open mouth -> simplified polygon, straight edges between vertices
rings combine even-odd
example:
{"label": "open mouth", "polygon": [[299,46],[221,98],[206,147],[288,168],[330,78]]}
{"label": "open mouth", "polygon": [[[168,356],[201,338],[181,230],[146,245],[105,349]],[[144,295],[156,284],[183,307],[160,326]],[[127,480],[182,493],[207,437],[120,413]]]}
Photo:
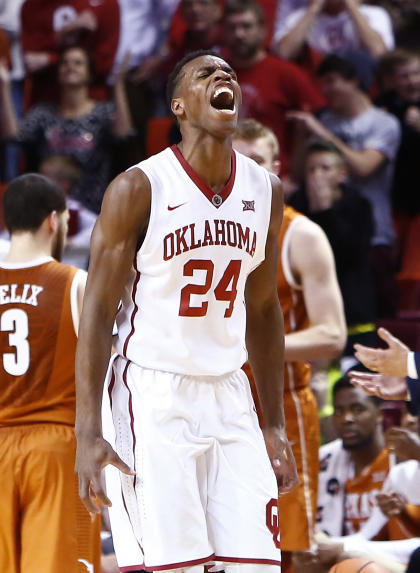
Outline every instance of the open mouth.
{"label": "open mouth", "polygon": [[224,86],[216,89],[214,93],[211,98],[210,102],[211,106],[220,111],[227,111],[231,113],[235,111],[234,99],[234,95],[232,89],[226,86]]}

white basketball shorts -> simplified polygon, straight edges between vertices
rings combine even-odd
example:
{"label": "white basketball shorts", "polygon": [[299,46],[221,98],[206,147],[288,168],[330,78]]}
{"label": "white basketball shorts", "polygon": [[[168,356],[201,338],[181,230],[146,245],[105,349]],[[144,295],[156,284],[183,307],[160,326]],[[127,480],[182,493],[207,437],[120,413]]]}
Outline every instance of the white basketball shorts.
{"label": "white basketball shorts", "polygon": [[246,375],[241,370],[221,377],[192,377],[142,368],[118,356],[110,365],[104,395],[104,434],[124,461],[137,473],[129,477],[109,465],[106,472],[107,490],[113,505],[110,509],[111,526],[118,564],[122,572],[135,570],[158,571],[209,563],[252,563],[280,566],[280,560],[276,480],[267,454]]}

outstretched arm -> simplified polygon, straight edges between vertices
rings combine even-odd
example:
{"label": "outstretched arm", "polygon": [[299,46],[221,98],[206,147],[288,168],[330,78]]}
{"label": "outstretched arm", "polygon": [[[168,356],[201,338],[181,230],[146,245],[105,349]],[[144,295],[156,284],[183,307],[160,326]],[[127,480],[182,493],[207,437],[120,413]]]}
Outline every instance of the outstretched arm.
{"label": "outstretched arm", "polygon": [[284,379],[284,332],[283,317],[277,294],[277,266],[278,256],[277,237],[281,226],[283,207],[283,195],[281,185],[277,177],[271,175],[273,188],[272,209],[264,262],[248,277],[245,293],[247,320],[246,340],[250,364],[254,375],[264,420],[264,434],[268,452],[278,483],[280,493],[287,492],[297,484],[297,477],[294,459],[286,434],[283,401]]}
{"label": "outstretched arm", "polygon": [[303,219],[294,229],[291,239],[289,255],[289,260],[292,271],[297,281],[301,285],[310,325],[306,328],[286,335],[285,340],[285,353],[287,361],[295,361],[333,358],[340,354],[344,347],[346,340],[346,325],[342,298],[336,275],[334,256],[327,238],[320,227],[308,219]]}
{"label": "outstretched arm", "polygon": [[111,350],[112,328],[117,308],[134,259],[139,241],[144,234],[147,227],[150,205],[150,187],[148,179],[140,170],[134,169],[117,177],[109,186],[105,195],[102,208],[92,236],[90,265],[81,318],[76,358],[76,430],[77,442],[76,469],[79,479],[79,493],[88,510],[92,513],[100,512],[100,508],[95,503],[95,498],[105,505],[111,505],[101,485],[101,471],[104,466],[110,463],[125,473],[131,473],[130,469],[117,455],[102,437],[101,408],[103,385]]}

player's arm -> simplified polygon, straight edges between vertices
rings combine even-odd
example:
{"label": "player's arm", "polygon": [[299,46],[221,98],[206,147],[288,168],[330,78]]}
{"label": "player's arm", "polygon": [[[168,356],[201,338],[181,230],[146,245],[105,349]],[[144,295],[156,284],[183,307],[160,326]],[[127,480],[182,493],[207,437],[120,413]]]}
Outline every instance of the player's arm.
{"label": "player's arm", "polygon": [[289,259],[293,274],[298,280],[302,287],[305,305],[310,323],[308,328],[285,335],[285,355],[286,361],[295,361],[333,358],[339,355],[343,349],[346,341],[346,325],[342,298],[336,275],[334,256],[326,235],[320,227],[308,219],[301,221],[293,231],[290,244]]}
{"label": "player's arm", "polygon": [[278,481],[280,492],[289,491],[297,484],[296,470],[293,455],[286,436],[283,400],[284,380],[284,330],[283,317],[277,293],[278,234],[281,226],[283,210],[283,192],[278,178],[271,174],[273,191],[270,223],[268,232],[264,262],[248,277],[245,293],[247,319],[246,340],[249,360],[255,380],[264,420],[264,435],[269,456]]}
{"label": "player's arm", "polygon": [[140,239],[144,234],[147,227],[150,208],[150,184],[145,174],[136,168],[117,177],[109,186],[104,197],[102,209],[92,234],[90,264],[79,331],[79,338],[76,357],[76,428],[77,444],[76,469],[79,479],[79,494],[90,512],[98,512],[99,508],[94,503],[94,498],[98,497],[103,504],[111,505],[101,486],[101,469],[110,462],[125,473],[130,473],[130,469],[124,464],[106,441],[102,438],[101,415],[101,406],[103,385],[112,345],[112,329],[117,308],[137,250]]}

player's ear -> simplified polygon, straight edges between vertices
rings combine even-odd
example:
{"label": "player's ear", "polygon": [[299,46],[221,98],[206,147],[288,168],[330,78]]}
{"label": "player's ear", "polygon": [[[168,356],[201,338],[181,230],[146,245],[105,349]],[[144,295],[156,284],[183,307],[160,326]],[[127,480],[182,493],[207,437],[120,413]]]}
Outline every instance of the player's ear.
{"label": "player's ear", "polygon": [[180,118],[183,114],[184,112],[184,106],[182,98],[173,98],[171,102],[171,109],[176,118]]}
{"label": "player's ear", "polygon": [[278,177],[280,173],[281,164],[280,160],[274,160],[273,163],[272,168],[273,166],[273,171]]}
{"label": "player's ear", "polygon": [[47,217],[45,221],[47,225],[48,231],[52,234],[56,232],[58,227],[59,222],[58,221],[58,215],[57,211],[53,210]]}

